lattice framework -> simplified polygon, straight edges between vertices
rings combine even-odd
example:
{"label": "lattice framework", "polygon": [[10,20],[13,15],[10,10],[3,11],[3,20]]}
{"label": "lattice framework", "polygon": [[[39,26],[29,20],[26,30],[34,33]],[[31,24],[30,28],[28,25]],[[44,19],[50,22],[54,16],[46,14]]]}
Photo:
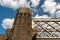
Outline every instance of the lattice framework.
{"label": "lattice framework", "polygon": [[37,19],[37,21],[35,17],[33,20],[34,24],[33,24],[35,29],[36,29],[38,34],[37,37],[40,38],[60,38],[60,19]]}

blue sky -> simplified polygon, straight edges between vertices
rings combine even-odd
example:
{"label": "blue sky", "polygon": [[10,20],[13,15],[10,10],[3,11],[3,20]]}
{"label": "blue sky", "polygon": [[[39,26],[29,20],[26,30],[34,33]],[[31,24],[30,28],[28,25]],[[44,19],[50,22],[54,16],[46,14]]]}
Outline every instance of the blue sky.
{"label": "blue sky", "polygon": [[0,34],[5,34],[6,30],[1,26],[3,25],[1,25],[4,18],[15,18],[16,12],[16,11],[9,8],[8,8],[1,6],[0,7]]}
{"label": "blue sky", "polygon": [[[6,34],[6,29],[5,28],[3,28],[3,26],[4,24],[3,24],[3,21],[4,19],[12,19],[15,18],[16,14],[18,8],[20,8],[20,7],[29,7],[32,10],[32,16],[37,18],[60,18],[60,16],[59,16],[60,14],[59,13],[60,13],[60,0],[52,0],[50,1],[50,0],[40,0],[40,1],[39,0],[36,2],[36,0],[33,0],[33,1],[29,0],[27,2],[23,0],[22,3],[20,3],[20,4],[18,3],[19,5],[16,4],[16,5],[14,3],[16,3],[13,1],[13,2],[10,0],[10,1],[7,0],[8,1],[4,0],[2,1],[2,0],[0,0],[0,34]],[[13,3],[13,5],[11,3],[7,3],[11,1]],[[25,3],[28,5],[26,6]],[[35,1],[34,3],[33,1]],[[51,11],[51,9],[53,10]],[[24,2],[26,2],[24,3]],[[31,2],[29,3],[29,2]],[[48,3],[46,4],[46,3]],[[22,5],[22,4],[24,4]],[[51,5],[51,4],[53,4]],[[49,9],[49,8],[51,8]],[[15,0],[16,1],[16,0]],[[6,1],[6,2],[5,2]],[[52,7],[52,8],[51,7]],[[8,24],[8,23],[7,23]],[[3,25],[2,25],[3,24]],[[6,26],[5,27],[6,27]]]}

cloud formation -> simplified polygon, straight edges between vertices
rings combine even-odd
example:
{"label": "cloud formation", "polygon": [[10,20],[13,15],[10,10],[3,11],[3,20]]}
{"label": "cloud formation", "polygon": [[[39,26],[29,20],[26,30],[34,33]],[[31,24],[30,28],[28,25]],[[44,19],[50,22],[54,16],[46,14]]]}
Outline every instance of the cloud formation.
{"label": "cloud formation", "polygon": [[[31,5],[33,7],[37,7],[39,3],[40,0],[29,0],[31,1],[23,0],[0,0],[1,4],[0,5],[6,7],[14,9],[17,9],[21,7],[29,7],[29,9]],[[32,4],[30,5],[30,1]]]}
{"label": "cloud formation", "polygon": [[48,0],[46,0],[42,6],[43,11],[45,12],[49,12],[52,18],[53,15],[54,17],[54,13],[56,10],[56,2]]}
{"label": "cloud formation", "polygon": [[[46,12],[48,12],[53,13],[56,5],[56,3],[51,1],[45,1],[43,6],[42,4],[43,11],[44,10]],[[48,8],[49,8],[49,9],[48,10]]]}
{"label": "cloud formation", "polygon": [[56,11],[55,16],[56,18],[60,18],[60,10],[58,11]]}
{"label": "cloud formation", "polygon": [[2,26],[5,30],[6,29],[12,28],[12,27],[14,20],[15,19],[6,18],[4,20],[3,18]]}
{"label": "cloud formation", "polygon": [[30,0],[32,4],[31,6],[34,7],[38,6],[40,1],[41,0]]}
{"label": "cloud formation", "polygon": [[[51,18],[55,18],[55,14],[58,14],[56,10],[60,11],[58,9],[60,9],[60,4],[58,4],[57,2],[55,2],[55,0],[45,0],[43,5],[41,6],[44,12],[49,12],[50,15],[51,15]],[[60,18],[60,17],[57,17],[58,15],[56,15],[56,18]],[[59,14],[60,15],[60,14]]]}
{"label": "cloud formation", "polygon": [[52,18],[46,15],[39,16],[39,14],[36,14],[36,16],[32,18]]}
{"label": "cloud formation", "polygon": [[27,1],[25,0],[1,0],[1,4],[0,5],[6,7],[13,8],[11,9],[16,9],[20,7],[24,7],[27,3]]}
{"label": "cloud formation", "polygon": [[[28,0],[0,0],[0,4],[1,6],[8,7],[8,8],[11,8],[15,10],[21,7],[28,7],[33,10],[31,11],[38,12],[37,9],[34,8],[38,7],[39,4],[40,4],[40,0],[29,0],[29,1]],[[56,10],[60,11],[60,4],[57,3],[57,2],[55,2],[55,0],[45,0],[43,5],[41,6],[44,12],[49,12],[49,14],[51,15],[51,18],[55,18],[55,15],[56,15],[56,18],[60,18],[60,17],[57,17],[58,15],[55,14],[58,12]],[[32,8],[32,7],[34,7]],[[40,9],[39,10],[40,10]],[[58,9],[59,9],[59,10]],[[59,15],[60,15],[60,14]]]}
{"label": "cloud formation", "polygon": [[56,7],[56,9],[60,9],[60,5],[59,3]]}

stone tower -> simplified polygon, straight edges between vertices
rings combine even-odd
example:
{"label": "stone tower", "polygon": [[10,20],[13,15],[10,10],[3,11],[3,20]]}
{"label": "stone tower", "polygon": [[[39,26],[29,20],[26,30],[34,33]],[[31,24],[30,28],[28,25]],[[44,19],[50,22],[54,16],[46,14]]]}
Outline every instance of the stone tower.
{"label": "stone tower", "polygon": [[28,8],[20,8],[17,12],[15,20],[13,26],[13,28],[9,30],[6,31],[8,31],[7,34],[8,38],[7,36],[7,40],[32,40],[32,21],[31,14],[31,10]]}

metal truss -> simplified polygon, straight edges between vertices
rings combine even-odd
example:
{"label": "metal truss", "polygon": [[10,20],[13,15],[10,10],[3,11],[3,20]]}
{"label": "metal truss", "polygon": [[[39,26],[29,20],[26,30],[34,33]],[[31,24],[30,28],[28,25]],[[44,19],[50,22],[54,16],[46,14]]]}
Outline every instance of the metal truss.
{"label": "metal truss", "polygon": [[60,38],[60,19],[40,19],[34,18],[33,20],[34,24],[33,24],[35,29],[37,30],[37,37],[40,38]]}

